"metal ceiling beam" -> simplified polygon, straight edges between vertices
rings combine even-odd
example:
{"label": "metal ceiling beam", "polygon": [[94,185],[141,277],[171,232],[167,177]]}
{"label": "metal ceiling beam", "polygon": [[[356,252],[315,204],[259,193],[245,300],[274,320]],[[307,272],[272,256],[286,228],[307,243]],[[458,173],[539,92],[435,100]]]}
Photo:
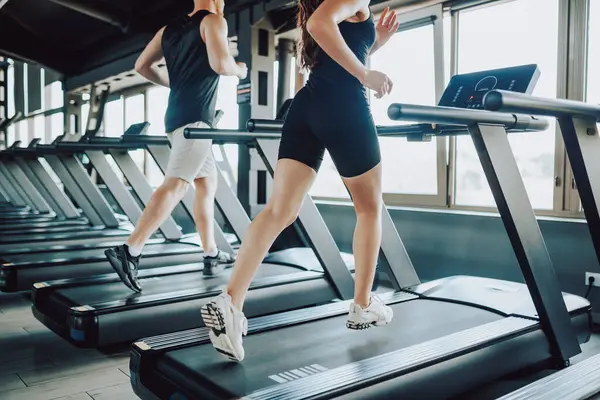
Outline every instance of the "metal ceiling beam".
{"label": "metal ceiling beam", "polygon": [[84,2],[73,0],[49,0],[52,2],[80,13],[104,22],[119,28],[122,32],[127,32],[129,28],[129,23],[121,18],[106,12],[90,7]]}

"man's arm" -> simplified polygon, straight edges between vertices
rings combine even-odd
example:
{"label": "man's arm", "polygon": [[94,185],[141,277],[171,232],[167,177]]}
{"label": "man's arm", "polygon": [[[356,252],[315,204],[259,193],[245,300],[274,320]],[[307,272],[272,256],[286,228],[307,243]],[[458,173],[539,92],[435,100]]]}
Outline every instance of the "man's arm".
{"label": "man's arm", "polygon": [[164,56],[162,50],[162,37],[164,29],[164,27],[157,32],[157,33],[137,59],[135,66],[135,70],[146,79],[154,83],[165,87],[169,87],[169,81],[168,74],[163,71],[159,70],[155,63],[161,60]]}
{"label": "man's arm", "polygon": [[230,52],[227,36],[228,32],[227,22],[222,16],[214,14],[205,17],[201,22],[200,31],[201,36],[207,47],[207,51],[210,65],[213,70],[220,75],[229,76],[236,76],[241,79],[245,79],[247,75],[247,66],[243,63],[236,63]]}

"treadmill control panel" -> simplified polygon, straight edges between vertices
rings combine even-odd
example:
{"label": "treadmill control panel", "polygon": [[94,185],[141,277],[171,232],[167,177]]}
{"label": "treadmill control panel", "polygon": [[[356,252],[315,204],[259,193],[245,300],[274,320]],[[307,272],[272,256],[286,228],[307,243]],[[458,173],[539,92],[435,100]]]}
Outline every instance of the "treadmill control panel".
{"label": "treadmill control panel", "polygon": [[438,106],[461,108],[484,109],[482,102],[485,94],[491,90],[498,89],[528,94],[531,94],[536,84],[540,74],[538,66],[533,64],[465,74],[456,75],[452,78],[445,91]]}

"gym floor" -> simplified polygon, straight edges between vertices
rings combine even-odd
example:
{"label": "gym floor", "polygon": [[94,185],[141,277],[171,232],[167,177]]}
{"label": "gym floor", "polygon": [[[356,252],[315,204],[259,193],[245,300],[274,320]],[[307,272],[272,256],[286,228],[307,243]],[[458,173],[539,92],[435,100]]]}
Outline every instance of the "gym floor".
{"label": "gym floor", "polygon": [[28,298],[20,294],[0,294],[0,400],[122,400],[139,399],[132,391],[129,381],[129,348],[126,346],[104,353],[94,349],[79,349],[71,345],[50,331],[33,317]]}
{"label": "gym floor", "polygon": [[[100,351],[93,349],[78,349],[63,340],[47,329],[33,317],[30,308],[30,300],[23,294],[0,294],[0,400],[124,400],[137,399],[131,388],[129,381],[129,346],[123,346],[118,348]],[[533,373],[524,371],[489,384],[460,396],[460,400],[482,400],[493,399],[525,385],[552,372],[550,371],[537,371]],[[575,363],[600,352],[600,334],[595,334],[583,347],[584,352],[571,361]]]}

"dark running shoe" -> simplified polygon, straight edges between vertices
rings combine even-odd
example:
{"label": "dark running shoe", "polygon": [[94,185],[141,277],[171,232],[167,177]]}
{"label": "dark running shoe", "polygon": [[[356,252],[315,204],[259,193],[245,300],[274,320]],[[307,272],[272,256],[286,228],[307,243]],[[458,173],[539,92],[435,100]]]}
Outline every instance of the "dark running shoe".
{"label": "dark running shoe", "polygon": [[125,243],[124,245],[105,250],[105,254],[112,267],[117,273],[124,284],[130,289],[138,293],[143,291],[138,279],[138,267],[141,255],[134,257],[129,254],[128,247]]}
{"label": "dark running shoe", "polygon": [[217,275],[223,271],[226,267],[231,265],[235,262],[235,258],[230,254],[219,250],[216,256],[212,257],[205,255],[203,260],[204,264],[204,270],[203,268],[204,275],[211,276]]}

